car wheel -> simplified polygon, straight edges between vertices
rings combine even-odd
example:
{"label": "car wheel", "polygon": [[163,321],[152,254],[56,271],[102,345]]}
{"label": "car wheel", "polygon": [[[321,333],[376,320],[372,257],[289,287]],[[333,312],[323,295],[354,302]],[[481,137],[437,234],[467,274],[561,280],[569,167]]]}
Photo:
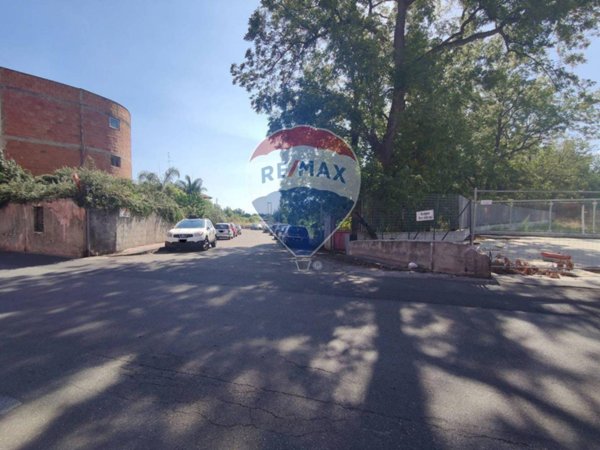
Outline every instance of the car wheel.
{"label": "car wheel", "polygon": [[209,249],[210,248],[210,244],[207,236],[203,242],[201,249],[201,250],[205,251]]}
{"label": "car wheel", "polygon": [[214,248],[217,246],[217,240],[216,237],[212,243],[211,242],[211,247]]}

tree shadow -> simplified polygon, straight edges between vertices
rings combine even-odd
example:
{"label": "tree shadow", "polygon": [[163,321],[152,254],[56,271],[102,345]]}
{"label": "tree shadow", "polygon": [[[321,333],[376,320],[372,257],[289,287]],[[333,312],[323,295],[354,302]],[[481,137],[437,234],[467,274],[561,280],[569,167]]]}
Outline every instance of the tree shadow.
{"label": "tree shadow", "polygon": [[10,252],[0,251],[0,270],[7,270],[38,266],[55,264],[56,263],[70,260],[71,258],[62,257],[30,253]]}
{"label": "tree shadow", "polygon": [[[480,282],[459,283],[372,277],[336,266],[319,273],[298,273],[288,255],[270,243],[248,248],[226,248],[195,254],[151,255],[142,262],[135,257],[100,258],[83,265],[75,260],[33,275],[3,276],[0,292],[0,340],[5,344],[0,355],[1,393],[21,400],[24,404],[0,419],[0,446],[25,448],[104,447],[184,448],[195,447],[227,448],[388,447],[450,448],[535,442],[544,446],[565,445],[586,446],[599,436],[589,415],[600,412],[596,396],[581,400],[589,412],[581,412],[553,397],[552,386],[558,385],[579,400],[596,381],[588,368],[564,363],[554,354],[546,358],[521,335],[513,335],[520,327],[533,327],[537,339],[546,339],[553,351],[565,344],[564,333],[588,341],[598,333],[597,320],[587,312],[599,305],[586,298],[567,305],[568,299],[523,292],[508,295],[496,292]],[[483,420],[462,405],[454,414],[451,401],[471,403],[474,412],[483,408],[461,382],[498,401],[498,408],[491,402]],[[587,364],[600,353],[587,341],[577,357]],[[550,422],[559,424],[564,434],[552,433]]]}

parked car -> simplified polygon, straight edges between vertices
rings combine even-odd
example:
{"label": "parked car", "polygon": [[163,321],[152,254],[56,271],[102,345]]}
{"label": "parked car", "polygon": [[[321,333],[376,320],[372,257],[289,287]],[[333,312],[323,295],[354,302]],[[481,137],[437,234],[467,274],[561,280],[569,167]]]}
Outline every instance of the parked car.
{"label": "parked car", "polygon": [[238,224],[234,224],[237,229],[238,233],[238,235],[241,235],[242,233],[242,226]]}
{"label": "parked car", "polygon": [[218,239],[232,239],[234,236],[234,234],[230,224],[228,223],[217,223],[215,226],[216,231],[216,235]]}
{"label": "parked car", "polygon": [[270,234],[275,237],[279,228],[279,227],[283,226],[283,224],[277,223],[273,224],[272,223],[269,227],[269,234]]}
{"label": "parked car", "polygon": [[168,231],[165,241],[165,248],[169,249],[176,248],[190,248],[195,247],[204,250],[216,246],[216,232],[215,228],[210,220],[205,218],[188,218],[177,223],[175,227]]}
{"label": "parked car", "polygon": [[309,248],[310,244],[310,240],[307,228],[302,226],[288,226],[282,234],[281,239],[285,245],[291,248],[305,249]]}
{"label": "parked car", "polygon": [[275,233],[276,238],[279,238],[281,241],[283,237],[283,236],[286,231],[290,226],[291,225],[283,224],[278,227],[276,232]]}

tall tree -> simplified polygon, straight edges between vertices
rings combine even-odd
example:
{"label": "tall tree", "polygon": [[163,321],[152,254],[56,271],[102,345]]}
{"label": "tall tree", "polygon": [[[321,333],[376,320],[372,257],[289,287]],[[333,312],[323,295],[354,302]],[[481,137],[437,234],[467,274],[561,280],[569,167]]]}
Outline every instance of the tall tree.
{"label": "tall tree", "polygon": [[[564,68],[564,62],[573,63],[583,60],[579,51],[587,45],[586,33],[597,28],[600,0],[551,0],[543,2],[528,0],[464,0],[453,2],[440,2],[433,0],[261,0],[261,6],[251,15],[246,39],[254,45],[246,53],[244,62],[232,65],[233,81],[250,91],[252,104],[256,111],[269,114],[272,128],[293,125],[299,119],[312,119],[311,123],[317,125],[324,123],[349,139],[365,159],[375,158],[385,168],[391,167],[399,148],[398,144],[409,110],[420,102],[420,89],[459,49],[497,37],[501,39],[506,52],[528,61],[533,71],[547,74],[557,88],[566,88],[578,80]],[[558,50],[561,60],[552,57],[552,50]],[[424,153],[424,148],[415,148],[416,153]],[[424,159],[423,154],[414,154],[416,158]]]}

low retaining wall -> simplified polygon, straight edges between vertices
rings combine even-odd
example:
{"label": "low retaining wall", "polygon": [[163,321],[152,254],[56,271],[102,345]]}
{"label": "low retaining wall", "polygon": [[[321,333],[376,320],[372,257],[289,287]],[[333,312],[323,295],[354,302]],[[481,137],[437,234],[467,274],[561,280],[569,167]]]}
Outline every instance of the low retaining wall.
{"label": "low retaining wall", "polygon": [[[88,255],[101,255],[114,253],[133,247],[164,242],[165,236],[171,225],[156,215],[145,217],[131,217],[127,214],[119,214],[119,211],[87,210],[76,205],[71,199],[58,200],[27,204],[9,204],[0,209],[0,250],[20,252],[26,252],[69,257],[82,257]],[[36,224],[36,209],[39,216]]]}
{"label": "low retaining wall", "polygon": [[[416,231],[408,232],[378,232],[377,235],[378,239],[383,240],[400,240],[431,241],[458,242],[462,242],[469,237],[470,233],[468,229],[450,231],[442,230],[436,230],[436,232],[428,231],[424,231],[420,232]],[[372,240],[368,233],[364,232],[359,232],[357,235],[359,240]]]}
{"label": "low retaining wall", "polygon": [[438,241],[427,241],[373,240],[351,241],[347,249],[347,254],[357,258],[380,263],[399,268],[407,268],[409,261],[418,264],[419,268],[428,270],[433,272],[489,278],[491,274],[489,257],[466,244]]}

